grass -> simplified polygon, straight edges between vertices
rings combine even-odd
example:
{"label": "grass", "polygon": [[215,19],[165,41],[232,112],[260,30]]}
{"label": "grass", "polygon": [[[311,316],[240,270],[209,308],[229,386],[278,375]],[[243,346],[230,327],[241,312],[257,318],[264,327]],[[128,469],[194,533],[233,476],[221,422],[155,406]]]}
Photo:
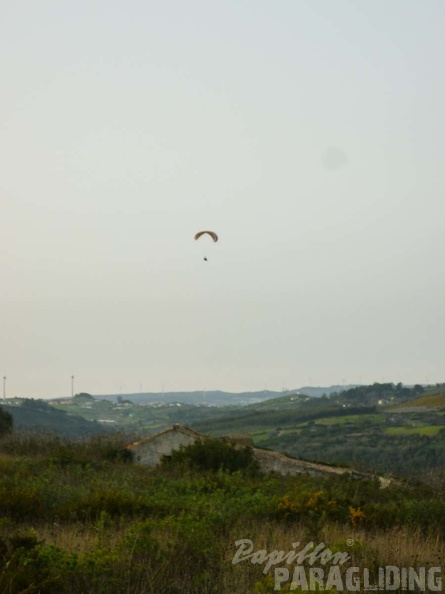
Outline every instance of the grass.
{"label": "grass", "polygon": [[255,444],[258,444],[265,440],[269,438],[271,431],[269,430],[260,430],[256,431],[253,431],[251,434],[252,439]]}
{"label": "grass", "polygon": [[367,414],[366,416],[360,415],[352,415],[327,418],[316,420],[316,424],[327,425],[332,425],[350,423],[354,424],[357,423],[363,423],[364,420],[368,424],[380,424],[384,422],[383,416],[378,414]]}
{"label": "grass", "polygon": [[407,426],[395,427],[390,427],[385,429],[385,433],[389,435],[410,435],[415,434],[429,436],[433,436],[438,434],[443,427],[444,426],[425,426],[411,427]]}

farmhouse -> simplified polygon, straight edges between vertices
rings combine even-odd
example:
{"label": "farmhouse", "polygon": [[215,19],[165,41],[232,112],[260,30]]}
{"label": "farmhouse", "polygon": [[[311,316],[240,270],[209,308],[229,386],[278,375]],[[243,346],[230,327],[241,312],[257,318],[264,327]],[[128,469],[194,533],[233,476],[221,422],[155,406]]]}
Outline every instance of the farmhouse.
{"label": "farmhouse", "polygon": [[132,444],[126,447],[133,453],[135,462],[145,466],[153,467],[158,465],[161,461],[162,456],[171,456],[172,451],[179,450],[181,446],[185,447],[205,438],[204,436],[187,427],[176,424],[159,432]]}
{"label": "farmhouse", "polygon": [[[204,440],[209,438],[183,425],[176,424],[126,447],[133,453],[135,462],[144,466],[153,467],[157,466],[161,461],[162,456],[171,456],[172,451],[179,450],[181,446],[185,447],[193,444],[198,440]],[[306,473],[315,476],[322,476],[347,473],[356,478],[370,478],[370,476],[350,469],[315,463],[290,457],[278,452],[257,448],[253,448],[254,455],[258,462],[262,471],[267,473],[272,471],[284,475],[289,474],[293,475]],[[245,438],[241,439],[239,435],[226,438],[237,447],[251,445],[251,441]]]}

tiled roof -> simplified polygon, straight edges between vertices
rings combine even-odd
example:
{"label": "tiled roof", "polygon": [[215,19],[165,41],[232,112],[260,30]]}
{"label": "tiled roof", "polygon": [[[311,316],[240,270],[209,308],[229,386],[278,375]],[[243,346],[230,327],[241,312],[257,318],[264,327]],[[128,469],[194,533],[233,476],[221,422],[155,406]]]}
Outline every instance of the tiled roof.
{"label": "tiled roof", "polygon": [[187,435],[196,439],[202,439],[206,437],[193,430],[188,427],[177,424],[175,424],[155,433],[152,434],[143,439],[128,445],[127,448],[133,448],[138,446],[142,444],[148,443],[153,441],[164,435],[174,432],[178,432]]}

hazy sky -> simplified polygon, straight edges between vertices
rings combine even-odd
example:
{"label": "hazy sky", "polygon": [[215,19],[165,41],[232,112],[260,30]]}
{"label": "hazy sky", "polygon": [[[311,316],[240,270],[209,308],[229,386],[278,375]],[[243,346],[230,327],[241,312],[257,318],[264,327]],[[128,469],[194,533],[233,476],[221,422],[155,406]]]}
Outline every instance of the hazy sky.
{"label": "hazy sky", "polygon": [[[7,396],[50,397],[69,395],[74,374],[76,390],[94,394],[213,389],[237,391],[381,381],[429,383],[445,381],[445,77],[445,4],[443,0],[187,0],[79,0],[75,2],[6,0],[0,10],[0,375],[6,377]],[[206,236],[195,242],[193,235],[204,228],[216,231],[221,239],[216,245]]]}

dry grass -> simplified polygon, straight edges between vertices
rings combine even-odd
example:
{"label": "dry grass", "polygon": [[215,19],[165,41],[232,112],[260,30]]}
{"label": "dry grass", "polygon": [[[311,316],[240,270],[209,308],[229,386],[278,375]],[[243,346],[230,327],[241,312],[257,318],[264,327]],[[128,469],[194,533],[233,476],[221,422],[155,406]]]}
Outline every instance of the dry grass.
{"label": "dry grass", "polygon": [[46,544],[54,545],[63,549],[69,553],[75,552],[82,553],[92,550],[99,545],[105,548],[112,548],[122,541],[127,531],[127,526],[111,526],[107,528],[100,527],[96,524],[90,523],[60,524],[54,523],[50,525],[46,524],[33,526],[39,539],[44,540]]}
{"label": "dry grass", "polygon": [[397,411],[397,408],[413,407],[417,406],[421,407],[434,408],[445,408],[445,394],[439,394],[435,395],[429,395],[418,398],[417,399],[405,402],[392,409]]}
{"label": "dry grass", "polygon": [[[231,563],[238,548],[234,543],[241,539],[250,539],[253,543],[253,551],[264,550],[269,553],[275,550],[287,552],[294,550],[300,551],[312,541],[316,545],[322,543],[333,552],[344,552],[352,557],[343,567],[375,568],[390,565],[401,567],[422,567],[441,566],[445,557],[445,543],[439,533],[426,535],[419,530],[396,528],[383,531],[374,531],[327,523],[318,528],[317,534],[297,522],[285,524],[277,522],[252,520],[236,524],[227,533],[215,534],[215,540],[223,543],[222,571],[212,584],[211,592],[217,591],[221,594],[239,594],[270,591],[266,575],[273,577],[274,567],[264,574],[265,563],[254,564],[248,559],[236,564]],[[132,525],[124,523],[107,526],[91,523],[55,524],[34,525],[38,538],[69,552],[85,553],[99,548],[110,549],[125,544],[125,536]],[[158,593],[159,585],[169,578],[170,567],[158,566],[147,550],[147,576],[138,576],[143,582],[140,591],[136,588],[133,592]],[[158,578],[156,571],[166,573]],[[291,543],[301,543],[293,549]],[[170,535],[166,533],[163,537],[168,540]],[[254,584],[260,584],[257,591]],[[178,563],[185,562],[178,558]],[[287,566],[283,563],[276,566]],[[293,564],[287,567],[292,570]],[[204,587],[200,592],[206,592]]]}
{"label": "dry grass", "polygon": [[[338,550],[342,547],[346,553],[351,542],[360,550],[363,563],[373,558],[386,565],[409,566],[427,566],[442,563],[445,558],[445,543],[439,534],[424,535],[420,530],[408,530],[401,528],[388,529],[384,531],[368,531],[329,523],[323,526],[317,539],[304,526],[297,524],[286,524],[271,522],[260,523],[254,522],[236,525],[227,536],[221,536],[226,542],[224,559],[230,565],[237,548],[235,542],[241,539],[250,539],[254,544],[254,550],[264,549],[270,552],[274,550],[292,551],[292,543],[300,542],[299,551],[310,542],[317,544],[323,542],[327,548]],[[44,525],[34,527],[39,538],[50,544],[60,547],[69,552],[83,552],[91,550],[100,543],[107,547],[112,547],[122,542],[128,529],[127,525],[99,528],[93,524],[76,523],[67,525]]]}
{"label": "dry grass", "polygon": [[[266,580],[263,571],[265,564],[254,564],[249,560],[245,560],[233,566],[232,559],[237,549],[235,542],[243,538],[252,540],[254,552],[263,548],[269,553],[275,550],[291,551],[293,542],[301,542],[295,550],[300,551],[311,541],[316,545],[322,543],[334,552],[343,551],[352,557],[347,563],[347,567],[373,568],[392,565],[399,567],[426,567],[441,566],[445,557],[445,544],[439,534],[426,536],[419,531],[407,530],[399,528],[382,531],[369,531],[328,523],[321,528],[318,539],[315,541],[305,527],[297,524],[287,525],[270,523],[264,524],[253,523],[252,525],[239,525],[230,533],[225,556],[226,571],[223,577],[223,587],[222,592],[243,593],[252,591],[252,584]],[[273,566],[268,573],[273,576]],[[280,566],[287,566],[284,562]]]}
{"label": "dry grass", "polygon": [[395,528],[377,531],[369,531],[347,528],[343,529],[333,524],[325,527],[322,531],[323,542],[345,542],[352,539],[355,545],[359,545],[363,555],[361,566],[366,567],[366,562],[372,558],[378,560],[383,565],[393,565],[402,567],[417,566],[436,566],[441,564],[445,558],[445,543],[438,532],[426,535],[419,530],[413,529]]}

